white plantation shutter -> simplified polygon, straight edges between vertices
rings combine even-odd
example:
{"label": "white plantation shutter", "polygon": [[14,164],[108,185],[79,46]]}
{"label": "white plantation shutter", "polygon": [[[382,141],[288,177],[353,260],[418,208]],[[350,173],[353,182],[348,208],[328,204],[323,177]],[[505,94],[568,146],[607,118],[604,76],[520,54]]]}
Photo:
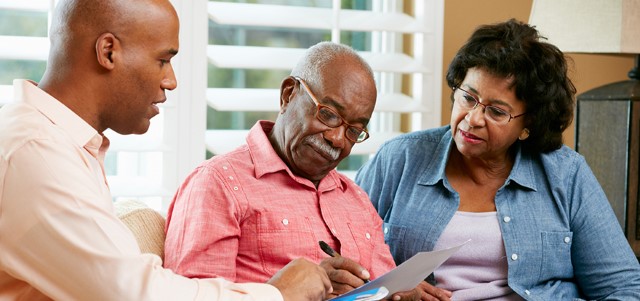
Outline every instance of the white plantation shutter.
{"label": "white plantation shutter", "polygon": [[[26,36],[4,35],[0,31],[0,59],[5,61],[14,60],[37,61],[46,61],[49,49],[49,42],[47,37],[37,36]],[[19,1],[0,0],[0,9],[9,13],[16,11],[42,17],[50,10],[50,0]],[[6,81],[0,84],[0,106],[11,102],[13,98],[13,90],[11,82]],[[7,70],[2,71],[7,73]],[[39,31],[42,32],[44,28]],[[3,25],[8,26],[8,24]]]}
{"label": "white plantation shutter", "polygon": [[[352,155],[365,155],[374,153],[383,142],[399,134],[398,117],[403,113],[412,113],[411,131],[440,125],[441,93],[439,88],[441,83],[443,0],[410,1],[416,16],[411,16],[403,12],[402,4],[408,1],[356,1],[364,4],[365,8],[357,9],[341,8],[341,1],[279,1],[280,5],[268,4],[275,1],[252,1],[256,4],[230,2],[208,1],[208,13],[214,27],[238,27],[253,30],[326,32],[330,40],[353,46],[369,62],[375,73],[379,93],[375,113],[369,126],[371,138],[353,148]],[[276,45],[253,45],[239,30],[234,45],[210,43],[207,47],[207,56],[210,64],[219,69],[262,69],[281,70],[282,74],[288,74],[307,47],[284,47]],[[260,111],[277,112],[279,108],[279,82],[274,82],[271,88],[255,88],[241,85],[233,87],[208,87],[207,92],[207,104],[216,111]],[[223,154],[244,143],[248,129],[212,128],[206,132],[207,149],[214,154]],[[363,33],[368,36],[366,50],[357,49],[348,39],[341,38],[344,32]],[[413,48],[408,50],[412,55],[403,53],[402,36],[408,37]],[[402,86],[412,86],[410,93],[403,93]],[[319,38],[310,44],[323,41]]]}
{"label": "white plantation shutter", "polygon": [[[155,209],[164,210],[180,183],[195,166],[205,158],[204,138],[205,126],[205,104],[206,68],[201,66],[206,65],[206,1],[173,1],[181,19],[181,54],[174,58],[173,63],[180,89],[167,92],[168,100],[161,107],[161,114],[152,119],[149,131],[143,135],[131,135],[123,136],[108,130],[105,134],[111,141],[111,146],[105,161],[107,176],[114,199],[135,198],[143,200]],[[47,60],[50,44],[47,36],[26,36],[4,35],[0,27],[0,60],[6,62],[34,61],[43,62]],[[51,0],[0,0],[0,11],[6,15],[15,17],[31,13],[43,15],[48,19],[44,26],[50,23],[51,12],[57,1]],[[0,106],[13,100],[13,91],[10,80],[4,80],[0,85]],[[14,77],[23,77],[19,70],[0,70],[1,75],[8,77],[14,71]],[[19,26],[20,24],[1,24],[6,27]],[[39,74],[31,80],[38,81],[43,74]],[[40,32],[49,32],[44,27]]]}
{"label": "white plantation shutter", "polygon": [[[152,119],[150,131],[143,135],[122,136],[109,131],[105,133],[112,141],[105,163],[113,198],[139,198],[158,210],[165,210],[171,198],[188,173],[204,160],[207,151],[212,155],[224,153],[244,143],[248,128],[258,119],[273,119],[277,114],[280,83],[308,47],[325,39],[353,46],[374,68],[379,94],[376,109],[369,127],[372,138],[355,146],[349,159],[355,162],[339,169],[349,175],[376,150],[382,142],[400,133],[400,117],[411,117],[410,130],[440,126],[443,0],[306,1],[302,0],[260,1],[240,1],[172,0],[180,18],[180,53],[172,60],[178,81],[178,89],[167,92],[168,100],[161,107],[161,114]],[[50,42],[45,34],[38,36],[4,34],[0,19],[0,62],[46,62]],[[0,13],[15,13],[33,12],[49,18],[56,0],[0,0]],[[11,82],[4,79],[0,84],[0,106],[13,100]],[[24,77],[21,70],[0,70],[0,76]],[[38,81],[42,73],[30,79]],[[413,10],[413,17],[403,12]],[[411,8],[401,6],[407,3]]]}

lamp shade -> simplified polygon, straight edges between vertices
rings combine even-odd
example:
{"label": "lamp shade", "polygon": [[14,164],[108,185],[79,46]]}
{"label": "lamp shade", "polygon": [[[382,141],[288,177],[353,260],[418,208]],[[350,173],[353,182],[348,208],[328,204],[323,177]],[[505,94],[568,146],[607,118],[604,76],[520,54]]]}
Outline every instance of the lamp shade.
{"label": "lamp shade", "polygon": [[534,0],[530,17],[529,24],[536,26],[541,35],[547,38],[549,42],[555,45],[563,52],[592,53],[629,53],[636,54],[640,53],[640,0]]}

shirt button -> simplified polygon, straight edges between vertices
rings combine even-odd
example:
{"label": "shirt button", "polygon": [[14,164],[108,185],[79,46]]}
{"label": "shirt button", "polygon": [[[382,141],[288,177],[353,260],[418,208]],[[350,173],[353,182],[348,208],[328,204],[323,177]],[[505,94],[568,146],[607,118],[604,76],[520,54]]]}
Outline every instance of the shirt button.
{"label": "shirt button", "polygon": [[332,228],[331,231],[335,236],[336,232],[335,228]]}
{"label": "shirt button", "polygon": [[368,231],[365,235],[368,240],[371,238],[370,232],[369,234]]}
{"label": "shirt button", "polygon": [[564,240],[564,242],[568,244],[571,240],[569,237],[565,237]]}
{"label": "shirt button", "polygon": [[509,223],[511,220],[512,219],[508,216],[505,216],[503,219],[503,220],[505,223]]}
{"label": "shirt button", "polygon": [[287,220],[286,218],[282,220],[282,222],[284,225],[288,225],[289,223],[288,218]]}
{"label": "shirt button", "polygon": [[226,166],[221,167],[225,170],[229,169],[226,167],[228,166]]}
{"label": "shirt button", "polygon": [[514,254],[511,255],[511,259],[514,260],[514,261],[518,259],[518,255],[514,253]]}
{"label": "shirt button", "polygon": [[526,290],[524,291],[526,295],[530,295],[530,291],[528,290]]}
{"label": "shirt button", "polygon": [[235,185],[233,188],[234,191],[237,191],[238,189],[237,185],[236,187]]}
{"label": "shirt button", "polygon": [[386,235],[389,231],[389,228],[387,227],[384,228],[384,232]]}
{"label": "shirt button", "polygon": [[233,176],[229,176],[229,179],[232,180],[234,179]]}

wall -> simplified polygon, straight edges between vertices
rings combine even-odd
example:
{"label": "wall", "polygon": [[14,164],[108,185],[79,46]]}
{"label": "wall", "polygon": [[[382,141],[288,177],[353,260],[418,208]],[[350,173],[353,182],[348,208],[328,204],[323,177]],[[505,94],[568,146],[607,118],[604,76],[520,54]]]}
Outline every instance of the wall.
{"label": "wall", "polygon": [[[504,21],[510,18],[527,21],[531,10],[532,0],[485,0],[481,1],[473,0],[445,0],[443,64],[442,109],[442,124],[449,124],[451,105],[449,88],[444,80],[449,63],[457,51],[471,34],[478,25]],[[570,75],[577,89],[579,94],[596,87],[616,81],[627,80],[627,73],[632,68],[634,61],[631,55],[574,54],[573,54],[568,54],[574,63]],[[573,124],[564,133],[564,143],[573,148],[575,144],[575,131]]]}

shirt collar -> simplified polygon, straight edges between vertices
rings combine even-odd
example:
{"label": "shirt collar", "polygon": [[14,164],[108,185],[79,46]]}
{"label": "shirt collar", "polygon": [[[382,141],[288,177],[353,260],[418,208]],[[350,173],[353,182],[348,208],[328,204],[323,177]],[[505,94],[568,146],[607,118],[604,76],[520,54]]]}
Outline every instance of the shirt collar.
{"label": "shirt collar", "polygon": [[444,181],[445,177],[445,170],[451,146],[453,145],[451,133],[450,128],[442,137],[439,142],[433,154],[433,158],[430,162],[425,171],[422,175],[418,180],[418,184],[423,185],[434,185],[440,181]]}
{"label": "shirt collar", "polygon": [[[440,181],[444,182],[446,165],[448,160],[450,151],[454,144],[452,137],[451,128],[443,135],[434,152],[433,158],[427,167],[425,171],[418,180],[418,184],[423,185],[434,185]],[[536,186],[534,181],[533,160],[529,154],[523,152],[521,148],[521,143],[516,142],[516,155],[514,164],[509,176],[504,184],[507,185],[512,182],[529,189],[536,190]]]}
{"label": "shirt collar", "polygon": [[[262,120],[257,122],[251,129],[246,139],[250,154],[255,167],[255,172],[257,179],[267,174],[283,171],[287,173],[295,181],[309,187],[316,188],[310,180],[294,175],[286,164],[278,155],[269,141],[268,135],[273,128],[275,122]],[[321,180],[318,189],[320,191],[329,190],[337,187],[344,191],[347,187],[347,184],[343,178],[339,176],[336,170],[332,170]]]}
{"label": "shirt collar", "polygon": [[533,190],[537,190],[537,188],[534,179],[535,179],[534,166],[534,160],[531,155],[531,154],[522,150],[522,144],[518,141],[515,146],[516,148],[516,155],[514,164],[511,172],[507,180],[507,184],[511,181],[519,185]]}
{"label": "shirt collar", "polygon": [[[28,80],[14,80],[14,97],[16,101],[23,102],[34,107],[54,124],[63,130],[78,146],[83,147],[87,146],[97,150],[104,146],[103,136],[99,133],[78,115],[59,101],[38,87],[36,82]],[[106,144],[108,147],[108,140]]]}

